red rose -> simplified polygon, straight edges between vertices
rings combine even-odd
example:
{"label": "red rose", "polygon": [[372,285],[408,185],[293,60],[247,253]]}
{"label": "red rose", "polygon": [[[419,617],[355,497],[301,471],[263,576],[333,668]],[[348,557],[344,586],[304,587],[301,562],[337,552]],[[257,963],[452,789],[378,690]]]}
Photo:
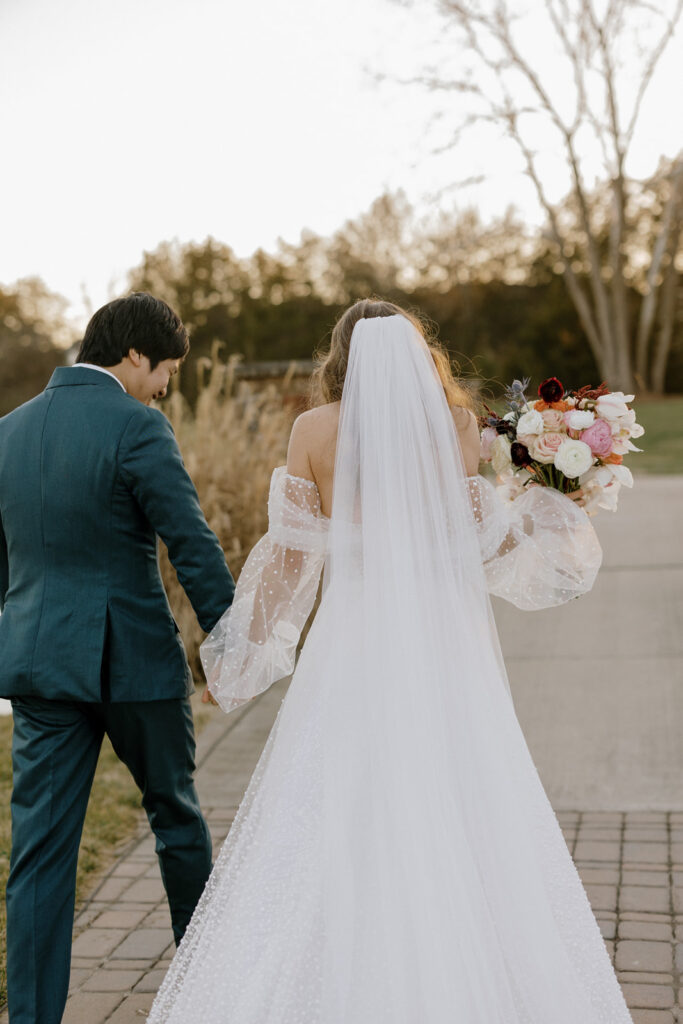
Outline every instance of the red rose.
{"label": "red rose", "polygon": [[542,400],[549,404],[560,401],[564,392],[563,386],[559,379],[554,376],[543,381],[539,386],[538,393]]}

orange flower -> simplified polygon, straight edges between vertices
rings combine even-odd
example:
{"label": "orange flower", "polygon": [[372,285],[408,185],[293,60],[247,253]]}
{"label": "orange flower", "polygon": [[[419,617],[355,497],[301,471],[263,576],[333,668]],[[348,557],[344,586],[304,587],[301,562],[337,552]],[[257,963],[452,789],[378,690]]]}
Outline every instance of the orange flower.
{"label": "orange flower", "polygon": [[566,413],[567,409],[572,409],[573,407],[561,397],[559,401],[544,401],[543,398],[539,398],[538,401],[533,402],[533,406],[539,413],[543,413],[544,409],[556,409],[561,413]]}
{"label": "orange flower", "polygon": [[621,464],[623,461],[623,455],[612,453],[602,460],[605,464]]}

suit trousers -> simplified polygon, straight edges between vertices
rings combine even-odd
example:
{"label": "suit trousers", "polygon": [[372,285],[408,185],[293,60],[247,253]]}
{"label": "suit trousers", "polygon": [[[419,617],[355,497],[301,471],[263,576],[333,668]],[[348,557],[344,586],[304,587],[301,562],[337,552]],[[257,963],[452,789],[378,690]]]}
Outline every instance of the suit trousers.
{"label": "suit trousers", "polygon": [[78,850],[90,791],[103,737],[106,732],[118,757],[126,764],[142,794],[142,803],[156,838],[156,849],[170,908],[175,941],[179,943],[211,871],[211,838],[199,805],[193,779],[195,746],[192,712],[188,698],[125,703],[52,701],[32,696],[12,699],[14,723],[13,741],[12,848],[7,894],[7,971],[10,1024],[60,1024],[68,992]]}

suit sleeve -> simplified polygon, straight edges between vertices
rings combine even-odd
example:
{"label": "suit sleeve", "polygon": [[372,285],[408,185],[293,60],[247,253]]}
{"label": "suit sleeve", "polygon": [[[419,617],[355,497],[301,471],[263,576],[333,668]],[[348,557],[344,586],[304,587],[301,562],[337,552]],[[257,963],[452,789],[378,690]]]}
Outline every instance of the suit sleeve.
{"label": "suit sleeve", "polygon": [[119,464],[122,475],[154,530],[167,546],[170,560],[205,632],[210,632],[223,613],[232,602],[235,584],[216,536],[208,525],[201,509],[195,488],[186,470],[171,425],[164,415],[157,410],[142,407],[128,423],[119,447]]}
{"label": "suit sleeve", "polygon": [[9,565],[7,545],[2,523],[2,518],[0,515],[0,612],[4,611],[4,606],[7,592],[9,587]]}

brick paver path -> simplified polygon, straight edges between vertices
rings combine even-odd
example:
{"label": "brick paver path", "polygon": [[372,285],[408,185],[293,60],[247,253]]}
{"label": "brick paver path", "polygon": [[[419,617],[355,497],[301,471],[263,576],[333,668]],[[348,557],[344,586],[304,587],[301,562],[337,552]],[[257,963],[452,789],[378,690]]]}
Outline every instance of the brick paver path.
{"label": "brick paver path", "polygon": [[[683,812],[583,812],[560,811],[558,816],[619,975],[635,1024],[670,1024],[683,1017]],[[72,988],[64,1024],[133,1024],[144,1020],[173,951],[170,922],[150,834],[141,824],[140,833],[114,865],[77,917],[73,950]],[[218,715],[200,736],[198,783],[216,844],[224,838],[284,691],[281,684],[230,719]]]}
{"label": "brick paver path", "polygon": [[[672,1024],[683,1019],[683,778],[682,709],[683,623],[680,598],[673,597],[683,581],[683,535],[672,513],[683,498],[683,477],[638,481],[637,490],[624,501],[624,516],[598,521],[607,559],[594,593],[567,608],[526,615],[498,606],[497,615],[519,717],[616,967],[635,1024]],[[71,993],[63,1024],[133,1024],[144,1020],[173,951],[169,918],[149,829],[141,823],[139,835],[127,846],[76,918]],[[217,712],[200,737],[198,750],[200,795],[217,847],[224,839],[285,691],[282,683],[229,717]],[[542,646],[559,654],[568,671],[544,670]]]}

